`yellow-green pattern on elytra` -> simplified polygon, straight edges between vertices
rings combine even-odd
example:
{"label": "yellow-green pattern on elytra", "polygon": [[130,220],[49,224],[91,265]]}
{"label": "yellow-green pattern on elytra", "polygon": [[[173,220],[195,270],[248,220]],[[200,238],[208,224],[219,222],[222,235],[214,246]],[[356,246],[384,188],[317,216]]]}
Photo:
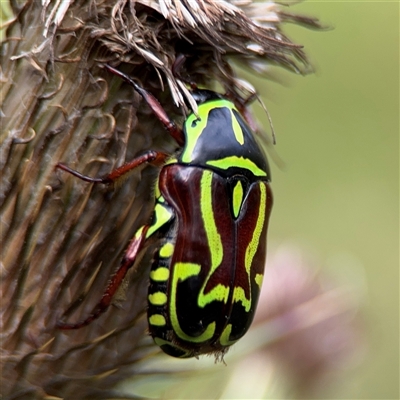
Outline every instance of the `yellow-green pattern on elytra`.
{"label": "yellow-green pattern on elytra", "polygon": [[231,101],[212,91],[192,89],[192,96],[198,105],[198,112],[188,116],[181,129],[170,119],[159,102],[148,92],[122,73],[107,64],[105,68],[126,81],[145,99],[152,111],[179,146],[173,155],[153,150],[148,151],[116,169],[104,178],[94,179],[83,175],[62,164],[58,167],[86,181],[111,184],[141,165],[150,163],[160,168],[155,190],[155,203],[151,219],[147,224],[141,226],[129,243],[119,268],[111,279],[101,299],[89,317],[76,324],[60,324],[61,329],[74,329],[87,325],[106,310],[129,269],[134,265],[146,248],[152,249],[154,256],[149,275],[148,302],[147,314],[150,334],[165,353],[175,357],[185,358],[213,352],[220,359],[230,347],[247,332],[254,316],[263,278],[266,253],[266,234],[272,203],[272,193],[269,185],[270,173],[267,160],[253,133],[240,113],[246,102],[241,99]]}
{"label": "yellow-green pattern on elytra", "polygon": [[[170,271],[170,276],[167,282],[151,280],[150,293],[155,295],[164,289],[167,296],[167,304],[157,301],[152,297],[149,301],[149,316],[161,314],[166,316],[166,326],[153,326],[150,330],[156,342],[167,353],[176,357],[189,357],[208,352],[224,352],[246,332],[253,317],[260,290],[264,270],[266,229],[272,200],[269,185],[270,174],[267,162],[252,133],[233,104],[225,99],[216,98],[199,106],[198,116],[191,114],[184,123],[184,130],[186,141],[181,154],[176,155],[176,162],[170,162],[162,170],[159,178],[161,195],[165,202],[166,211],[164,219],[170,228],[166,234],[167,240],[159,249],[152,272],[158,271],[161,260]],[[164,229],[155,209],[156,230]]]}

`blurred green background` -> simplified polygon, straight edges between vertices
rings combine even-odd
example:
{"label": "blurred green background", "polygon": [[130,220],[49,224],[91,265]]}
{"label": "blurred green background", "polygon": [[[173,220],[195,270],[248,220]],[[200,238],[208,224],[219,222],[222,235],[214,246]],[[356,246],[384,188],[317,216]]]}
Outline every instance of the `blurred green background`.
{"label": "blurred green background", "polygon": [[316,70],[316,74],[303,78],[285,74],[286,87],[264,82],[253,82],[264,98],[273,119],[277,137],[276,150],[287,166],[282,170],[272,163],[275,202],[269,233],[270,240],[277,242],[291,240],[318,253],[318,258],[327,266],[342,260],[342,274],[346,272],[346,262],[360,264],[365,274],[367,288],[365,310],[368,349],[360,365],[348,373],[335,390],[335,398],[399,399],[399,2],[333,1],[306,2],[293,6],[294,11],[316,17],[334,29],[323,32],[315,32],[296,27],[289,27],[286,31],[295,42],[303,44]]}

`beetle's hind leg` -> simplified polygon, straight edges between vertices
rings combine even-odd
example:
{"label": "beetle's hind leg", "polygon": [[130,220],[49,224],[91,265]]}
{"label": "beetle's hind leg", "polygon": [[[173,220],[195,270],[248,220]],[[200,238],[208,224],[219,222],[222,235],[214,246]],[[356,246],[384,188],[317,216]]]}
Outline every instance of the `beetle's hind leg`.
{"label": "beetle's hind leg", "polygon": [[128,271],[134,264],[138,254],[143,247],[147,238],[146,237],[149,227],[149,225],[143,225],[136,233],[129,245],[121,262],[120,266],[116,272],[112,277],[105,290],[102,297],[87,318],[76,323],[65,323],[62,319],[55,324],[58,329],[67,330],[79,329],[88,325],[99,317],[107,310],[111,303],[113,297],[123,281]]}

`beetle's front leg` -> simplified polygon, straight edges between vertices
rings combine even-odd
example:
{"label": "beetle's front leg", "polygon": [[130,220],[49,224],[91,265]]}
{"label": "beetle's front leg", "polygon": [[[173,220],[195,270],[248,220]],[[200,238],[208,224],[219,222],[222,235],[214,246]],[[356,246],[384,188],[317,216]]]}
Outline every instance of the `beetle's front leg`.
{"label": "beetle's front leg", "polygon": [[146,236],[150,225],[145,225],[138,230],[130,243],[121,262],[120,266],[116,272],[112,277],[101,299],[87,318],[79,322],[70,324],[59,321],[57,324],[57,328],[65,330],[78,329],[88,325],[106,311],[111,303],[113,297],[120,286],[128,271],[134,264],[137,256],[141,249],[142,249],[147,238]]}
{"label": "beetle's front leg", "polygon": [[177,127],[174,121],[171,120],[167,113],[159,102],[151,93],[147,91],[139,85],[128,76],[122,72],[114,68],[107,64],[103,66],[109,71],[115,75],[121,78],[126,82],[132,86],[142,96],[149,106],[154,114],[167,130],[169,133],[176,141],[180,145],[184,145],[185,139],[182,130]]}

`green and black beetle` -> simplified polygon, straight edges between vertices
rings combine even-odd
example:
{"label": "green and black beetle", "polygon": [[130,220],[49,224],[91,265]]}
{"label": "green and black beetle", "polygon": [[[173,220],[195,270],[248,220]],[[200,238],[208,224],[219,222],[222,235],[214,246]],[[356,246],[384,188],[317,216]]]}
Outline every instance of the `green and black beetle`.
{"label": "green and black beetle", "polygon": [[108,308],[128,269],[134,265],[138,253],[153,235],[158,235],[159,242],[151,269],[148,296],[148,322],[151,335],[164,352],[175,357],[186,358],[212,352],[218,357],[223,356],[230,346],[245,334],[253,319],[262,283],[266,256],[266,239],[268,222],[272,206],[272,193],[269,185],[270,172],[267,160],[253,133],[233,103],[214,91],[194,89],[192,95],[198,106],[198,111],[189,115],[179,130],[156,99],[127,76],[107,65],[108,70],[125,80],[141,94],[157,117],[180,146],[176,154],[170,155],[155,151],[149,151],[100,179],[87,177],[62,164],[56,166],[88,182],[112,183],[126,173],[145,163],[161,166],[156,187],[154,214],[150,223],[141,227],[130,242],[120,266],[93,312],[86,320],[73,324],[59,322],[58,327],[62,329],[76,329],[89,324]]}

